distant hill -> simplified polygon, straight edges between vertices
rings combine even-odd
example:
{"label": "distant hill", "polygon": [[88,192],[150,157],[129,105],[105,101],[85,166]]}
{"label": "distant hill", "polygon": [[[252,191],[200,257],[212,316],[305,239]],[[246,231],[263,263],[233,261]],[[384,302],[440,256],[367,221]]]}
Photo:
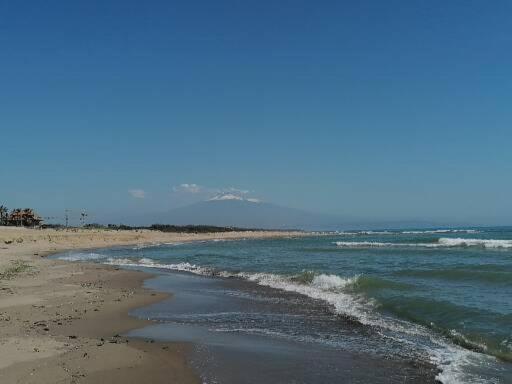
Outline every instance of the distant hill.
{"label": "distant hill", "polygon": [[238,195],[224,194],[208,200],[177,208],[165,212],[146,214],[142,216],[127,218],[121,221],[123,224],[148,226],[154,224],[187,225],[204,225],[230,227],[269,229],[335,230],[358,229],[390,229],[413,228],[430,228],[447,226],[447,224],[422,221],[377,221],[373,222],[350,219],[335,215],[321,214],[259,201],[258,199],[246,198]]}
{"label": "distant hill", "polygon": [[271,229],[322,229],[329,224],[333,224],[337,219],[339,223],[339,218],[323,215],[263,202],[255,199],[248,199],[232,195],[223,195],[209,200],[178,208],[163,213],[149,214],[132,221],[140,225],[150,225],[155,223],[181,225],[196,225],[233,226],[237,227]]}

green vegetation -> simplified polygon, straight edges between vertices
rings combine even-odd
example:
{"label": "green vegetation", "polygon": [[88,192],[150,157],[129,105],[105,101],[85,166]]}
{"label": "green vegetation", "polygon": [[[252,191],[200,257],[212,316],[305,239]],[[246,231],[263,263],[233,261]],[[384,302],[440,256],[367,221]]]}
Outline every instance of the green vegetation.
{"label": "green vegetation", "polygon": [[126,230],[151,230],[164,232],[181,233],[206,233],[229,232],[252,231],[256,229],[252,229],[233,227],[225,227],[205,225],[190,225],[180,226],[176,225],[156,224],[149,226],[130,226],[121,224],[119,225],[110,224],[106,225],[94,224],[87,224],[83,228],[94,229]]}
{"label": "green vegetation", "polygon": [[154,230],[165,232],[195,233],[205,233],[222,232],[247,231],[251,231],[252,229],[241,228],[233,227],[224,227],[204,225],[190,225],[182,226],[170,225],[158,224],[154,224],[149,227],[149,229]]}
{"label": "green vegetation", "polygon": [[0,225],[7,225],[8,213],[8,209],[4,205],[0,205]]}
{"label": "green vegetation", "polygon": [[10,266],[0,273],[0,280],[7,280],[11,279],[20,274],[28,271],[32,269],[33,267],[25,262],[20,260],[12,262],[11,266]]}
{"label": "green vegetation", "polygon": [[23,209],[19,208],[13,209],[10,214],[6,206],[0,204],[0,225],[11,226],[16,226],[35,227],[40,226],[43,220],[33,209],[29,208],[25,208]]}

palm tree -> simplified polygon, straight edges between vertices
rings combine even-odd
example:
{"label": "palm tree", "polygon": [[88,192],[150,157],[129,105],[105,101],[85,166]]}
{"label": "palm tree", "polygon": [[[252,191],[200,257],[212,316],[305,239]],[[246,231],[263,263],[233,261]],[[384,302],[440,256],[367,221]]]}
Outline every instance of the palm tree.
{"label": "palm tree", "polygon": [[7,224],[7,220],[8,210],[4,205],[0,205],[0,225],[5,225]]}
{"label": "palm tree", "polygon": [[12,210],[10,215],[9,218],[9,224],[12,225],[18,226],[22,226],[22,213],[21,209],[17,208]]}

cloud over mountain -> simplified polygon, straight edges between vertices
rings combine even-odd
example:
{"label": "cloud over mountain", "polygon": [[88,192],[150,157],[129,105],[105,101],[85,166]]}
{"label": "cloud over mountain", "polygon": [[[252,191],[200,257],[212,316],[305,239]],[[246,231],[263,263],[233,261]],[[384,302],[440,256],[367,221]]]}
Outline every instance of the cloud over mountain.
{"label": "cloud over mountain", "polygon": [[145,191],[141,189],[131,189],[127,191],[129,192],[128,193],[134,198],[140,199],[144,199],[145,197]]}
{"label": "cloud over mountain", "polygon": [[185,195],[185,194],[197,196],[198,201],[207,200],[245,200],[259,203],[260,199],[250,195],[252,194],[250,190],[232,187],[207,187],[193,183],[183,183],[172,187],[172,191],[177,194]]}

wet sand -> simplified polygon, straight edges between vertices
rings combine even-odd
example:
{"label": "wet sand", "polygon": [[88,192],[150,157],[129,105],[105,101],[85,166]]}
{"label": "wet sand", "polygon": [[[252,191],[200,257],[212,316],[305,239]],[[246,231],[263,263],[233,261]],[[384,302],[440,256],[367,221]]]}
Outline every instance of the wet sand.
{"label": "wet sand", "polygon": [[[371,329],[341,316],[333,316],[328,304],[296,293],[282,291],[234,278],[222,278],[193,275],[187,272],[162,271],[156,277],[146,281],[146,286],[162,292],[175,292],[171,300],[164,300],[133,311],[137,317],[155,319],[157,323],[128,332],[130,336],[166,341],[189,343],[190,347],[187,351],[189,364],[199,373],[203,382],[230,384],[290,383],[371,383],[375,384],[434,383],[438,369],[428,362],[403,356],[399,350],[391,351],[390,345]],[[328,343],[324,342],[328,334]]]}
{"label": "wet sand", "polygon": [[123,270],[103,265],[72,263],[45,258],[50,254],[66,250],[128,245],[138,245],[213,239],[261,238],[281,236],[302,236],[302,233],[268,232],[252,232],[204,234],[179,234],[148,231],[54,230],[33,230],[20,228],[0,227],[0,383],[199,383],[199,379],[187,362],[186,353],[191,347],[188,343],[171,343],[136,340],[120,336],[127,331],[145,326],[150,322],[129,316],[129,311],[165,299],[170,294],[160,293],[142,287],[143,281],[151,275],[140,272]]}

